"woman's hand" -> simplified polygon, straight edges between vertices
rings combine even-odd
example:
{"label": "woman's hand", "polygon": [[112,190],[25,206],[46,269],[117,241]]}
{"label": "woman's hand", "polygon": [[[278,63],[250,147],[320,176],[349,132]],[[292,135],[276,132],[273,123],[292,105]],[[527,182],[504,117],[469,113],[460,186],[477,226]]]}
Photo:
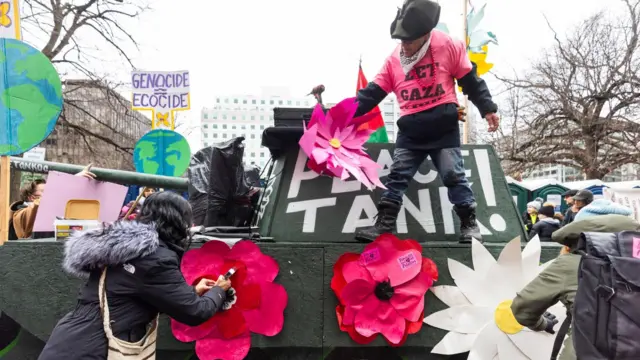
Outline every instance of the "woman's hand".
{"label": "woman's hand", "polygon": [[195,290],[198,295],[201,296],[215,286],[216,281],[215,283],[214,281],[209,279],[203,278],[198,283],[195,287]]}
{"label": "woman's hand", "polygon": [[75,176],[79,176],[84,177],[90,179],[95,179],[96,177],[96,175],[95,174],[91,172],[92,164],[89,164],[80,172],[75,175]]}
{"label": "woman's hand", "polygon": [[220,287],[225,291],[227,291],[231,286],[231,282],[228,278],[227,280],[223,275],[220,275],[218,279],[215,283],[214,286],[216,286]]}

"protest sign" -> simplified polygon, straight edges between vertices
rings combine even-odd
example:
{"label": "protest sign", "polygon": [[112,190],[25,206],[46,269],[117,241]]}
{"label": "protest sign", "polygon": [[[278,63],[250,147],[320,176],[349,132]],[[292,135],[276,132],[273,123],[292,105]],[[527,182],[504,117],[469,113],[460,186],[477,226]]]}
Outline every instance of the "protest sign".
{"label": "protest sign", "polygon": [[188,71],[179,71],[165,72],[136,70],[132,74],[132,110],[152,111],[152,129],[161,128],[175,130],[175,111],[190,110],[190,80]]}
{"label": "protest sign", "polygon": [[640,222],[640,189],[636,188],[632,189],[619,189],[603,188],[604,199],[605,198],[613,202],[615,202],[630,208],[633,212],[633,218]]}
{"label": "protest sign", "polygon": [[19,0],[11,0],[9,1],[4,1],[0,2],[0,38],[5,38],[21,40],[20,12],[20,7]]}

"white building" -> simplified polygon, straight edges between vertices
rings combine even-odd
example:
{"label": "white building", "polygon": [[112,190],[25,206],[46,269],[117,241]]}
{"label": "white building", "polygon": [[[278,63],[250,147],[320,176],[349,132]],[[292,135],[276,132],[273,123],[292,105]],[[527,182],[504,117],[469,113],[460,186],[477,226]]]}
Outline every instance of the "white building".
{"label": "white building", "polygon": [[[586,179],[585,174],[577,169],[566,166],[556,165],[544,167],[538,167],[525,176],[526,180],[544,179],[555,180],[562,183],[567,182],[581,181]],[[600,180],[607,182],[613,182],[639,180],[640,178],[640,166],[633,164],[627,164],[615,170]]]}
{"label": "white building", "polygon": [[244,159],[246,164],[255,164],[264,168],[270,157],[269,149],[261,147],[261,141],[263,130],[274,125],[273,108],[278,107],[309,108],[315,105],[315,100],[312,96],[295,98],[290,95],[287,89],[281,88],[264,88],[260,96],[249,95],[222,96],[214,98],[215,106],[203,108],[201,112],[201,145],[205,147],[241,136],[245,136],[245,155]]}

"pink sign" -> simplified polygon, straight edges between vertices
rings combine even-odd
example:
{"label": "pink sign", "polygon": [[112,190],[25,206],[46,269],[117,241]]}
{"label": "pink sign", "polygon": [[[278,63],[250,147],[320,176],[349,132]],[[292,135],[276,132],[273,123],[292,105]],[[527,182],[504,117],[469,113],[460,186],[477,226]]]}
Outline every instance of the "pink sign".
{"label": "pink sign", "polygon": [[633,238],[633,245],[632,254],[634,258],[636,258],[640,259],[640,238],[634,237]]}
{"label": "pink sign", "polygon": [[380,256],[380,251],[378,248],[374,248],[360,254],[364,265],[367,265],[377,261],[380,260],[381,254]]}
{"label": "pink sign", "polygon": [[100,204],[99,220],[103,222],[113,222],[117,220],[120,211],[127,193],[127,187],[121,185],[93,180],[78,176],[57,172],[49,172],[47,179],[47,183],[40,202],[34,225],[34,231],[39,232],[49,232],[54,231],[54,222],[57,217],[64,218],[66,205],[69,200],[97,200]]}

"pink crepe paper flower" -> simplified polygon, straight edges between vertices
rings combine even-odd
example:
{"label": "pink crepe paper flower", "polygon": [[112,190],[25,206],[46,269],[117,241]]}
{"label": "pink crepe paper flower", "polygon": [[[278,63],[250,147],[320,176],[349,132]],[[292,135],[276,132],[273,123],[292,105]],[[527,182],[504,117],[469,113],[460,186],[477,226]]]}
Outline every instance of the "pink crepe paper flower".
{"label": "pink crepe paper flower", "polygon": [[378,334],[382,334],[391,345],[400,346],[405,342],[408,335],[418,332],[421,328],[424,308],[425,293],[439,277],[435,263],[428,258],[422,258],[422,246],[414,240],[401,240],[390,234],[384,234],[366,246],[362,254],[346,253],[339,258],[334,267],[334,275],[330,284],[340,303],[336,310],[340,328],[349,334],[354,341],[363,344],[373,341]]}
{"label": "pink crepe paper flower", "polygon": [[351,176],[361,182],[370,190],[376,187],[387,188],[380,182],[378,174],[379,165],[371,159],[367,153],[363,151],[363,146],[374,130],[366,129],[357,130],[359,127],[374,118],[380,112],[374,112],[354,118],[358,105],[355,98],[349,98],[342,101],[329,110],[326,115],[319,104],[315,107],[310,121],[299,142],[301,149],[309,156],[308,167],[319,174],[325,174],[346,180]]}
{"label": "pink crepe paper flower", "polygon": [[262,253],[256,244],[248,240],[239,241],[231,248],[223,242],[213,240],[206,243],[200,248],[186,252],[181,263],[181,269],[186,281],[194,286],[201,278],[215,279],[224,274],[232,267],[237,269],[231,280],[234,295],[227,298],[223,311],[219,311],[208,321],[194,328],[171,319],[172,334],[180,341],[189,342],[196,341],[196,354],[200,360],[240,360],[245,358],[251,347],[250,332],[272,337],[282,330],[284,319],[283,312],[289,299],[283,286],[273,282],[279,272],[279,266],[273,258]]}

